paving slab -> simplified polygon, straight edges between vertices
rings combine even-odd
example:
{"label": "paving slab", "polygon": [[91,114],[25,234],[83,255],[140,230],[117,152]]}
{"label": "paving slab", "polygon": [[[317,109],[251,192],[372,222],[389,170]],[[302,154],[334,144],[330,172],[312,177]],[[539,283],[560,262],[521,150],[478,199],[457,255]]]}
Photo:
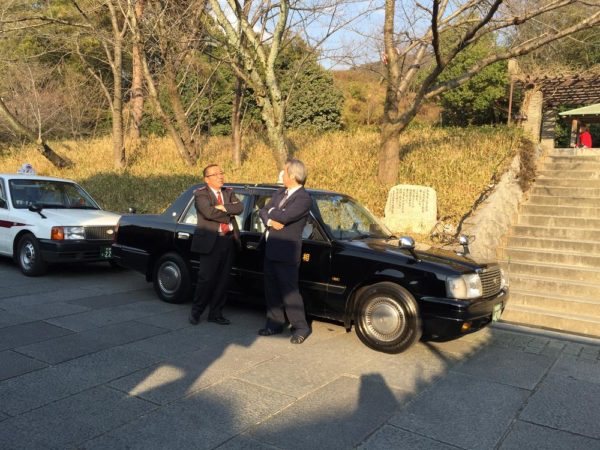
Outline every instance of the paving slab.
{"label": "paving slab", "polygon": [[88,309],[99,309],[106,308],[134,303],[141,301],[158,301],[158,300],[155,294],[147,289],[140,289],[138,290],[125,292],[121,292],[114,294],[94,296],[69,301],[68,303],[72,305],[82,306]]}
{"label": "paving slab", "polygon": [[123,323],[73,334],[17,348],[19,352],[52,364],[56,364],[118,345],[131,342],[167,332],[165,329],[135,322]]}
{"label": "paving slab", "polygon": [[537,450],[541,449],[548,450],[585,450],[600,449],[600,443],[596,440],[587,437],[553,429],[554,428],[544,427],[529,423],[520,421],[516,421],[499,448],[501,450]]}
{"label": "paving slab", "polygon": [[38,342],[72,333],[72,331],[62,327],[43,322],[30,322],[28,323],[0,328],[0,351],[17,347],[32,343]]}
{"label": "paving slab", "polygon": [[141,415],[156,408],[156,405],[105,387],[97,387],[47,405],[13,419],[18,429],[35,437],[36,441],[51,448],[62,449],[73,446],[120,426],[137,418]]}
{"label": "paving slab", "polygon": [[196,393],[182,400],[141,417],[134,421],[82,445],[86,449],[141,449],[146,450],[172,448],[212,449],[226,442],[243,431],[273,415],[293,402],[293,398],[238,380],[227,380],[222,383]]}
{"label": "paving slab", "polygon": [[416,393],[427,387],[441,377],[445,376],[449,370],[455,366],[459,360],[454,354],[441,352],[425,343],[419,343],[402,354],[394,355],[373,355],[361,365],[346,372],[358,376],[373,373],[379,374],[389,386],[411,392]]}
{"label": "paving slab", "polygon": [[0,310],[0,328],[2,328],[10,326],[25,323],[33,321],[31,318],[19,313],[4,310]]}
{"label": "paving slab", "polygon": [[82,306],[61,302],[54,302],[52,303],[48,303],[28,306],[20,307],[18,310],[19,314],[27,317],[31,320],[43,320],[56,317],[67,316],[67,315],[81,313],[89,310],[89,308]]}
{"label": "paving slab", "polygon": [[177,306],[171,305],[161,302],[138,301],[133,303],[123,305],[110,308],[103,308],[58,318],[48,319],[46,322],[75,331],[82,331],[117,323],[126,322],[139,318],[156,314],[166,313],[178,308]]}
{"label": "paving slab", "polygon": [[530,399],[519,417],[522,420],[544,426],[598,439],[600,439],[600,419],[600,384],[559,376],[548,376]]}
{"label": "paving slab", "polygon": [[496,346],[490,346],[453,368],[454,371],[468,374],[472,376],[513,386],[531,390],[536,386],[554,363],[554,359],[544,355],[534,354],[507,349]]}
{"label": "paving slab", "polygon": [[0,352],[0,381],[15,377],[20,375],[47,367],[47,364],[19,353],[9,350]]}
{"label": "paving slab", "polygon": [[394,412],[410,399],[410,394],[389,387],[379,375],[374,374],[356,378],[342,376],[318,390],[300,399],[290,407],[254,427],[248,434],[256,440],[278,447],[289,449],[323,448],[332,449],[345,449],[354,447],[386,422]]}
{"label": "paving slab", "polygon": [[82,357],[54,366],[16,377],[0,382],[0,411],[14,416],[93,387],[99,386],[153,364],[155,360],[146,354],[116,347]]}
{"label": "paving slab", "polygon": [[266,444],[251,438],[245,435],[239,435],[229,440],[222,445],[216,448],[219,450],[277,450],[281,448]]}
{"label": "paving slab", "polygon": [[112,387],[158,404],[167,404],[246,370],[266,360],[273,358],[272,353],[265,349],[261,351],[231,344],[220,348],[210,344],[200,350],[175,358],[168,359],[156,365],[118,379],[110,383]]}
{"label": "paving slab", "polygon": [[552,375],[560,376],[585,381],[592,383],[600,383],[600,361],[595,361],[569,355],[562,355],[557,358],[556,362],[549,372]]}
{"label": "paving slab", "polygon": [[530,392],[526,390],[473,377],[455,372],[451,372],[442,380],[432,386],[403,410],[399,412],[390,420],[390,424],[435,440],[464,448],[490,449],[496,445],[509,425],[528,397]]}
{"label": "paving slab", "polygon": [[358,448],[362,450],[388,450],[392,449],[403,450],[455,450],[460,448],[437,441],[428,438],[390,425],[385,425],[379,429],[362,444]]}

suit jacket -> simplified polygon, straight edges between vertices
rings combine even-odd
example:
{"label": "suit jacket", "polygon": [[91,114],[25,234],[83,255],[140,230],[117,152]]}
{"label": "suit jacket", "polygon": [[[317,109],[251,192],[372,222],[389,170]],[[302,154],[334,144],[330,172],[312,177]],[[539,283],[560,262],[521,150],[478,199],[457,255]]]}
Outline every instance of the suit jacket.
{"label": "suit jacket", "polygon": [[271,260],[289,263],[299,263],[300,261],[302,242],[302,232],[307,220],[312,201],[310,196],[302,186],[288,198],[284,204],[278,207],[285,194],[285,188],[280,189],[275,193],[271,199],[259,212],[261,218],[266,225],[269,219],[271,219],[284,224],[284,228],[277,230],[273,228],[269,228],[269,233],[265,245],[265,257]]}
{"label": "suit jacket", "polygon": [[242,213],[244,208],[243,204],[236,197],[232,189],[228,188],[221,188],[223,200],[223,205],[227,212],[220,211],[214,207],[217,205],[217,198],[208,186],[204,186],[194,191],[194,198],[197,215],[197,225],[193,237],[191,245],[191,250],[202,254],[206,254],[211,252],[214,246],[220,227],[220,223],[231,223],[233,226],[234,237],[237,245],[239,245],[239,230],[234,216]]}

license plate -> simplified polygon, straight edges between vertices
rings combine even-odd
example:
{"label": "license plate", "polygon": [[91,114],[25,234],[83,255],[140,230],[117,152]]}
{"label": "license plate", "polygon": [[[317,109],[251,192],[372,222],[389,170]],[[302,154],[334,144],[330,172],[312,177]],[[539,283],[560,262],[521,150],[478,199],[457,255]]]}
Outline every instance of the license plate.
{"label": "license plate", "polygon": [[112,256],[112,248],[110,247],[106,247],[101,250],[101,257],[105,259],[110,259]]}
{"label": "license plate", "polygon": [[502,312],[502,303],[501,303],[494,305],[492,316],[492,321],[494,322],[499,320]]}

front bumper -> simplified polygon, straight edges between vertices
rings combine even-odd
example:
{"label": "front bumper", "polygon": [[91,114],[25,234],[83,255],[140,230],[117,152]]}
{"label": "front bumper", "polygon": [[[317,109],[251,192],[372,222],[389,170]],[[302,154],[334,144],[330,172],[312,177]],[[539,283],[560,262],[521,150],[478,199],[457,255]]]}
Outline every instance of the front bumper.
{"label": "front bumper", "polygon": [[504,309],[509,298],[508,289],[501,291],[495,296],[473,301],[468,301],[445,298],[434,298],[430,297],[422,298],[421,311],[425,335],[434,338],[451,338],[476,331],[488,325],[494,320],[498,320]]}
{"label": "front bumper", "polygon": [[66,240],[60,241],[43,239],[39,241],[42,254],[44,261],[49,263],[74,262],[84,262],[107,261],[111,259],[111,250],[112,240],[96,240],[92,241],[86,240]]}

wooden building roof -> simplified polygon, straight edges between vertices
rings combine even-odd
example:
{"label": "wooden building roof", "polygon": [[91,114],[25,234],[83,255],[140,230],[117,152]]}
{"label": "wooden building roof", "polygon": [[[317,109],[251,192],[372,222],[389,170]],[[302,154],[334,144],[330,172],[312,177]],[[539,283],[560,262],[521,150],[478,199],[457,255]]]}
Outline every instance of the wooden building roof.
{"label": "wooden building roof", "polygon": [[516,86],[522,89],[528,89],[537,88],[542,91],[543,95],[545,108],[555,108],[561,105],[587,105],[600,103],[600,73],[593,74],[577,74],[552,77],[548,76],[539,76],[535,77],[529,76],[520,77],[515,80]]}

